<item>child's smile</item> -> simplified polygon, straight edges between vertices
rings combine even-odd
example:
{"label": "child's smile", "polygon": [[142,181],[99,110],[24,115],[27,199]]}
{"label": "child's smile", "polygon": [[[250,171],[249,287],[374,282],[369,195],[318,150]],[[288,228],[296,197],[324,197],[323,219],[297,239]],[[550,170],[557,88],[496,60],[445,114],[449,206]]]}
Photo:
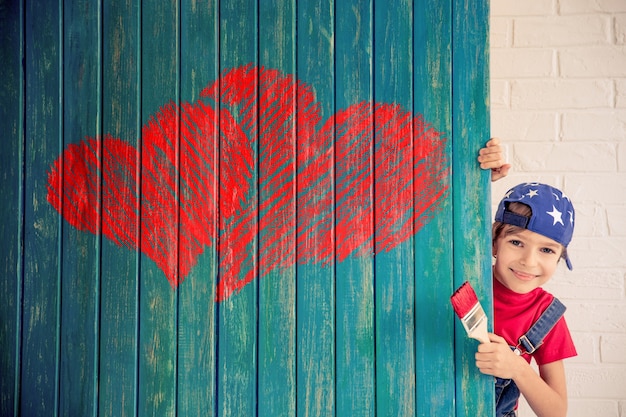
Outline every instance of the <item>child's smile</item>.
{"label": "child's smile", "polygon": [[520,271],[514,270],[512,270],[512,271],[518,279],[522,280],[523,281],[531,281],[531,280],[536,278],[538,276],[537,275],[525,273]]}

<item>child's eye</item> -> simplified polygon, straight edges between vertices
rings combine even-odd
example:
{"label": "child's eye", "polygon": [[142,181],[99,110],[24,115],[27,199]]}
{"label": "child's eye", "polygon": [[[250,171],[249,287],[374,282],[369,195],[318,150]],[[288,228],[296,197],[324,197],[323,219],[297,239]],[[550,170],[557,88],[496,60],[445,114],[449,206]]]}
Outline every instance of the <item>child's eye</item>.
{"label": "child's eye", "polygon": [[522,246],[522,242],[520,240],[512,239],[508,242],[515,246]]}
{"label": "child's eye", "polygon": [[549,254],[556,254],[556,251],[552,250],[554,249],[548,248],[543,248],[540,250],[544,253]]}

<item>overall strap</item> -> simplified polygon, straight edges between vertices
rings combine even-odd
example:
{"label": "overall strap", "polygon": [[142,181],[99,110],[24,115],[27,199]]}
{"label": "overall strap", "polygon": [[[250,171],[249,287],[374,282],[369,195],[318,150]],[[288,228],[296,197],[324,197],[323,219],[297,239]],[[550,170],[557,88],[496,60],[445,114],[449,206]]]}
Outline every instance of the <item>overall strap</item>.
{"label": "overall strap", "polygon": [[519,338],[519,343],[516,349],[519,352],[521,346],[528,354],[534,353],[541,344],[546,336],[552,329],[563,315],[566,309],[566,307],[556,298],[554,298],[546,310],[541,315],[539,318],[526,333]]}

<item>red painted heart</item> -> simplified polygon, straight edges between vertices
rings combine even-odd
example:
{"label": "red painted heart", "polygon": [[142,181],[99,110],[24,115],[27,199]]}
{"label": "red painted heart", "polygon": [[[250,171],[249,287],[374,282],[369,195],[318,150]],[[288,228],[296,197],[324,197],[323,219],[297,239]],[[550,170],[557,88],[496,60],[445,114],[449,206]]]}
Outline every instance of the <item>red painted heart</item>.
{"label": "red painted heart", "polygon": [[[207,86],[196,103],[166,104],[143,126],[139,149],[114,137],[91,138],[69,145],[49,170],[48,201],[73,227],[96,234],[101,233],[117,244],[141,251],[156,263],[174,288],[188,275],[206,246],[214,246],[219,254],[220,279],[216,291],[216,301],[225,299],[259,276],[296,263],[322,263],[387,251],[404,242],[433,217],[448,192],[445,140],[419,116],[413,116],[396,105],[360,103],[338,112],[319,128],[320,110],[310,87],[278,71],[249,65],[224,72],[220,81]],[[93,219],[101,218],[101,230]]]}

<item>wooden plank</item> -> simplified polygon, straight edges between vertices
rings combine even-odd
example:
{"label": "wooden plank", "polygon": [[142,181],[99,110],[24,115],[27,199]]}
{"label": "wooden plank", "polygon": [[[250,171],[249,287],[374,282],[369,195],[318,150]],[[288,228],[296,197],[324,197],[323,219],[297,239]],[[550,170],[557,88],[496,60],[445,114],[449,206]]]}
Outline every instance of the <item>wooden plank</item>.
{"label": "wooden plank", "polygon": [[[96,234],[86,233],[63,222],[61,248],[62,252],[61,281],[61,315],[59,413],[65,415],[91,415],[96,409],[98,390],[97,385],[99,356],[98,339],[100,296],[100,237]],[[63,8],[63,148],[88,136],[94,136],[100,133],[101,125],[100,44],[100,11],[98,3],[88,0],[64,1]],[[91,207],[95,216],[86,210],[82,212],[79,219],[74,219],[80,224],[94,223],[97,233],[102,227],[100,188],[102,179],[98,172],[93,172],[88,181],[95,186],[95,207]],[[75,182],[77,173],[66,170],[63,176],[63,190]],[[102,160],[101,151],[98,146],[93,151],[97,160]],[[90,156],[84,155],[86,161]]]}
{"label": "wooden plank", "polygon": [[[102,143],[102,152],[108,162],[107,179],[110,171],[115,170],[119,176],[119,182],[129,185],[125,188],[116,188],[115,184],[104,183],[107,198],[103,198],[103,213],[120,213],[126,223],[123,234],[138,243],[140,238],[139,208],[140,183],[139,179],[141,118],[140,86],[141,82],[140,9],[138,1],[105,1],[102,6],[103,47],[102,62],[102,133],[125,142],[129,147],[121,152],[113,142]],[[139,252],[137,247],[115,244],[108,238],[103,238],[101,247],[100,352],[98,414],[105,416],[135,416],[138,401],[139,381],[138,371],[139,299]],[[134,168],[124,172],[117,165],[123,161],[132,161]],[[121,202],[133,202],[123,211],[117,211]],[[120,221],[123,219],[103,219],[103,223]]]}
{"label": "wooden plank", "polygon": [[3,11],[0,15],[0,25],[3,29],[0,34],[0,60],[3,64],[3,75],[0,79],[0,130],[4,136],[3,145],[0,149],[0,192],[2,199],[0,206],[0,234],[3,238],[0,247],[3,259],[0,275],[0,372],[0,416],[17,416],[20,380],[21,312],[23,225],[24,218],[22,194],[23,188],[24,142],[24,107],[22,62],[23,46],[23,19],[24,7],[23,2],[15,0],[2,2]]}
{"label": "wooden plank", "polygon": [[[178,367],[178,397],[177,416],[214,416],[216,404],[215,350],[216,338],[216,305],[214,301],[217,275],[217,222],[217,178],[215,170],[218,165],[218,119],[217,112],[196,117],[190,107],[180,111],[184,116],[181,121],[181,191],[190,198],[180,205],[182,211],[188,210],[193,218],[204,218],[213,219],[209,227],[201,232],[213,238],[211,246],[207,245],[189,274],[179,286]],[[183,0],[181,4],[181,21],[180,32],[181,70],[180,75],[181,101],[197,110],[202,99],[198,97],[207,84],[219,79],[218,34],[218,4],[214,2],[199,2]],[[194,256],[192,248],[180,245],[180,263]]]}
{"label": "wooden plank", "polygon": [[[488,2],[455,0],[453,4],[453,110],[453,172],[464,175],[453,175],[454,229],[454,283],[456,288],[469,279],[492,323],[490,248],[490,192],[489,173],[479,170],[475,160],[477,152],[489,136],[488,85]],[[494,415],[494,394],[493,377],[480,374],[475,365],[476,342],[469,339],[457,319],[455,336],[456,354],[456,370],[457,416]]]}
{"label": "wooden plank", "polygon": [[[335,129],[336,155],[335,169],[336,175],[336,234],[337,238],[336,291],[336,391],[337,415],[372,416],[376,413],[374,307],[374,224],[374,172],[373,168],[374,138],[371,132],[373,125],[373,70],[372,66],[373,20],[373,5],[371,1],[339,1],[335,3],[336,21],[335,43],[336,53],[336,108],[350,114],[345,124],[339,122]],[[365,122],[362,130],[355,131],[361,120]],[[363,104],[362,111],[355,110]]]}
{"label": "wooden plank", "polygon": [[[416,416],[454,416],[454,379],[454,315],[450,307],[449,298],[453,290],[452,203],[449,192],[435,217],[415,235],[415,302]],[[450,155],[452,123],[451,116],[452,101],[451,90],[451,1],[417,1],[415,5],[413,29],[414,43],[414,113],[422,115],[431,128],[442,133],[442,139],[447,139],[445,155]],[[427,163],[439,164],[431,155],[423,155]],[[445,180],[446,185],[450,188],[451,178]],[[422,195],[416,192],[416,200]],[[416,142],[422,138],[415,137]]]}
{"label": "wooden plank", "polygon": [[58,415],[60,304],[60,236],[61,218],[45,200],[47,192],[47,170],[60,152],[62,147],[60,96],[61,47],[61,15],[60,4],[51,4],[47,1],[34,1],[26,3],[25,14],[25,107],[24,202],[24,261],[22,342],[20,414],[31,416]]}
{"label": "wooden plank", "polygon": [[170,102],[179,103],[179,3],[175,0],[159,1],[141,3],[141,104],[143,125],[141,139],[141,227],[140,236],[141,253],[139,287],[139,371],[138,414],[143,415],[171,416],[176,413],[177,339],[178,303],[176,288],[179,276],[178,218],[179,148],[180,117],[177,106],[164,106]]}
{"label": "wooden plank", "polygon": [[[376,346],[377,416],[409,416],[415,413],[415,388],[414,327],[415,311],[414,290],[413,236],[389,250],[379,238],[386,238],[377,234],[375,246],[376,258],[375,277],[376,323]],[[374,72],[376,112],[380,112],[379,103],[397,104],[405,111],[412,111],[412,32],[411,27],[413,11],[412,2],[402,1],[392,1],[385,4],[374,2]],[[380,124],[377,118],[375,125],[375,179],[374,189],[376,204],[374,217],[377,230],[392,217],[395,223],[393,229],[413,228],[410,212],[402,205],[413,203],[396,197],[407,187],[411,188],[409,196],[414,194],[414,184],[407,183],[414,170],[407,161],[412,161],[412,140],[404,146],[393,141],[387,142],[381,132],[390,127]],[[397,129],[403,122],[394,115],[387,124]],[[387,237],[395,244],[397,236]],[[389,204],[384,199],[392,199]]]}
{"label": "wooden plank", "polygon": [[[319,114],[321,122],[310,126],[312,121],[309,116],[299,115],[297,122],[298,138],[297,158],[298,186],[297,213],[298,244],[297,248],[298,258],[302,260],[297,269],[297,304],[296,308],[297,326],[297,416],[331,416],[335,414],[335,287],[334,258],[335,254],[334,213],[333,137],[334,123],[332,116],[336,109],[334,101],[334,2],[328,1],[299,3],[297,10],[297,72],[299,80],[310,86],[315,102],[319,104]],[[311,106],[304,101],[305,95],[303,89],[299,87],[297,108],[301,111]],[[325,134],[317,139],[313,132],[318,132],[326,122],[329,134]],[[315,252],[319,248],[327,249],[327,253],[323,256]],[[313,177],[305,182],[308,175]]]}
{"label": "wooden plank", "polygon": [[262,98],[260,105],[259,162],[259,248],[258,402],[257,416],[296,416],[296,334],[295,293],[296,251],[296,115],[295,53],[296,49],[296,1],[270,0],[259,2],[259,64],[269,70],[279,70],[283,76],[292,76],[283,84],[275,80],[259,83],[259,93]]}
{"label": "wooden plank", "polygon": [[[253,75],[246,85],[246,92],[241,88],[238,100],[227,106],[223,95],[240,87],[224,79],[220,81],[220,98],[221,112],[229,111],[234,118],[234,124],[240,128],[244,135],[236,137],[232,125],[227,126],[223,116],[220,122],[220,194],[219,209],[220,257],[219,284],[233,290],[230,296],[219,303],[217,319],[217,416],[233,416],[254,415],[257,401],[258,342],[257,338],[258,302],[258,278],[252,281],[238,292],[232,287],[234,283],[222,280],[231,273],[237,281],[245,276],[258,276],[258,200],[258,104],[255,97],[258,93],[258,75]],[[255,0],[229,0],[220,2],[220,65],[222,72],[251,64],[253,69],[258,63],[258,6]],[[231,187],[230,178],[239,178],[237,190]],[[242,163],[242,155],[247,156],[247,164]],[[239,268],[240,274],[232,273]]]}

